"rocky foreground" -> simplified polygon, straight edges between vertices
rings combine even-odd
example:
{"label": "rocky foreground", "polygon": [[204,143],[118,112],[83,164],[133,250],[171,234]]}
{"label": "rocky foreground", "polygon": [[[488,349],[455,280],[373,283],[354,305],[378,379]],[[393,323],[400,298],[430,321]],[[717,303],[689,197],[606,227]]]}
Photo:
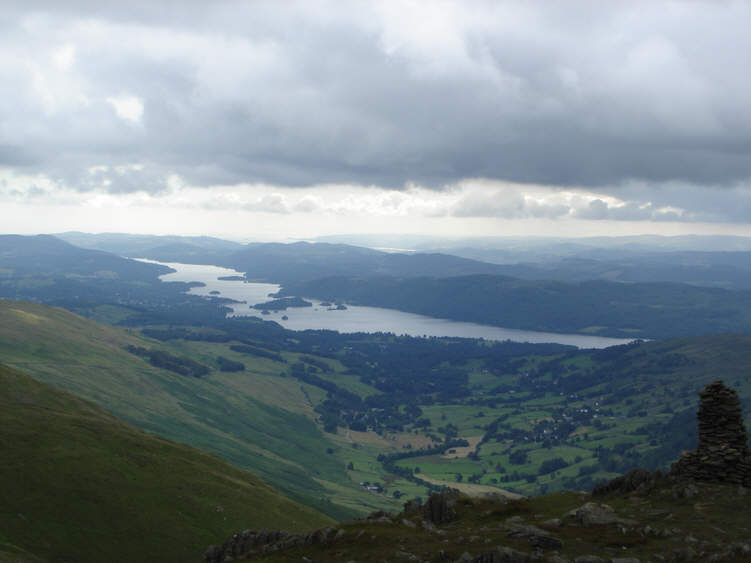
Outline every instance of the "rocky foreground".
{"label": "rocky foreground", "polygon": [[676,561],[751,561],[751,493],[747,490],[749,461],[745,430],[737,395],[719,381],[710,385],[700,394],[702,401],[699,411],[699,447],[676,462],[669,473],[635,470],[611,482],[596,487],[592,493],[565,492],[514,500],[498,495],[473,499],[454,490],[432,495],[424,505],[410,500],[401,514],[375,513],[367,518],[300,535],[271,530],[247,531],[233,535],[221,546],[211,546],[204,557],[206,563],[246,560],[305,563],[344,562],[429,562],[520,563],[528,562],[621,563]]}

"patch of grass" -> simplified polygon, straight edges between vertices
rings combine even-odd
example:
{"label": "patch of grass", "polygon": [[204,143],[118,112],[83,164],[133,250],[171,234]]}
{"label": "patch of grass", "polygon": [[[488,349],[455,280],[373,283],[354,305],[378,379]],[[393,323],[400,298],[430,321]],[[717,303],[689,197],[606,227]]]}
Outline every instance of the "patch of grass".
{"label": "patch of grass", "polygon": [[148,561],[158,552],[161,561],[197,561],[210,543],[219,543],[238,528],[265,526],[304,529],[326,524],[331,519],[291,501],[250,473],[237,469],[213,455],[142,432],[73,395],[38,382],[16,370],[0,365],[0,459],[0,558],[4,561],[37,561],[36,557],[58,561],[111,562]]}

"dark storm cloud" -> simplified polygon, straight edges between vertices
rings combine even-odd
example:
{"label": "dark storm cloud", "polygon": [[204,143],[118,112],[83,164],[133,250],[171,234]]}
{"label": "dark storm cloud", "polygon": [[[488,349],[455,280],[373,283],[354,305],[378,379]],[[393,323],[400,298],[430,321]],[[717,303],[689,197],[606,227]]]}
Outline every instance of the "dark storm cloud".
{"label": "dark storm cloud", "polygon": [[[107,189],[114,192],[163,189],[170,173],[193,185],[257,182],[293,186],[338,182],[399,187],[411,182],[438,188],[469,176],[558,186],[617,187],[632,181],[718,186],[732,185],[751,178],[751,34],[747,34],[751,5],[741,2],[477,2],[436,4],[311,2],[90,2],[10,3],[0,18],[0,71],[6,79],[0,87],[0,164],[45,173],[76,189]],[[130,99],[142,105],[142,114],[121,101]],[[116,175],[114,166],[143,165]],[[90,166],[109,166],[91,176]]]}

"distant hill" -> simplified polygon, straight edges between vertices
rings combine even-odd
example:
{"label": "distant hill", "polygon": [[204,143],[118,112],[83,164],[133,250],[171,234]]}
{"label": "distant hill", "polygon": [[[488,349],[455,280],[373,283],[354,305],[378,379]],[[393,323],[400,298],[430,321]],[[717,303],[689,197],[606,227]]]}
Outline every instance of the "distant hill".
{"label": "distant hill", "polygon": [[237,528],[273,526],[301,530],[324,525],[331,520],[311,509],[292,502],[250,473],[237,469],[213,455],[142,432],[72,394],[38,382],[18,371],[0,364],[0,560],[115,562],[151,561],[158,555],[158,561],[199,561],[207,543],[217,543]]}
{"label": "distant hill", "polygon": [[349,244],[374,248],[398,248],[424,252],[435,251],[457,254],[457,249],[480,249],[502,253],[507,251],[509,257],[524,255],[536,262],[543,260],[545,256],[575,256],[591,250],[640,252],[672,252],[693,251],[714,252],[737,251],[751,251],[751,237],[723,235],[680,235],[674,236],[648,235],[582,237],[526,236],[483,236],[457,237],[421,235],[401,235],[377,234],[353,235],[329,235],[317,237],[315,241],[342,244]]}
{"label": "distant hill", "polygon": [[25,278],[55,275],[74,277],[97,278],[104,280],[117,279],[124,281],[151,280],[161,274],[169,272],[169,268],[154,264],[150,264],[126,259],[108,252],[80,248],[51,235],[22,236],[18,235],[0,235],[0,280],[21,277]]}
{"label": "distant hill", "polygon": [[[730,289],[751,289],[751,252],[654,252],[637,254],[626,251],[598,250],[575,256],[550,258],[546,263],[533,263],[519,255],[516,263],[503,265],[500,270],[504,275],[529,280],[584,281],[591,280],[601,280],[631,283],[669,282]],[[507,259],[497,252],[474,249],[453,249],[458,255],[494,263]]]}
{"label": "distant hill", "polygon": [[248,245],[211,237],[137,235],[120,233],[93,234],[68,231],[54,236],[80,247],[105,251],[123,256],[148,258],[156,261],[223,265],[246,271],[253,278],[283,283],[295,280],[307,280],[332,275],[355,276],[389,275],[406,277],[421,276],[443,277],[476,274],[504,275],[521,279],[571,281],[601,280],[627,282],[670,282],[731,289],[751,289],[751,239],[744,237],[707,236],[667,237],[648,236],[575,238],[497,237],[446,239],[432,237],[373,235],[319,237],[316,243],[252,243]]}
{"label": "distant hill", "polygon": [[191,286],[185,283],[162,283],[158,276],[174,271],[166,266],[129,259],[105,251],[80,248],[49,235],[30,236],[0,235],[0,298],[40,302],[63,307],[105,322],[118,322],[138,311],[193,306],[199,308],[205,316],[226,314],[219,310],[219,301],[211,302],[183,293]]}
{"label": "distant hill", "polygon": [[201,264],[215,264],[218,257],[227,255],[242,248],[242,244],[218,238],[202,236],[171,236],[143,235],[120,233],[107,233],[95,234],[76,232],[57,233],[55,236],[72,244],[84,248],[101,250],[120,255],[136,258],[146,258],[159,261]]}
{"label": "distant hill", "polygon": [[514,328],[541,331],[587,333],[618,337],[654,338],[732,332],[751,333],[751,291],[734,291],[670,283],[648,283],[630,284],[602,281],[569,282],[524,280],[500,276],[477,275],[448,278],[334,277],[285,285],[280,295],[296,295],[363,305],[389,308],[436,317]]}
{"label": "distant hill", "polygon": [[334,275],[351,276],[397,276],[406,277],[421,276],[446,277],[469,274],[497,274],[504,270],[501,266],[439,253],[428,254],[416,253],[391,253],[360,247],[338,244],[300,242],[291,244],[271,243],[248,244],[244,249],[227,256],[221,264],[245,272],[248,278],[279,283],[311,280]]}
{"label": "distant hill", "polygon": [[751,289],[751,238],[726,236],[657,236],[552,238],[548,237],[482,237],[448,238],[417,236],[375,235],[336,235],[316,238],[318,242],[341,243],[380,248],[400,249],[404,252],[441,253],[505,266],[497,274],[532,280],[584,281],[598,279],[627,282],[672,282],[733,289]]}
{"label": "distant hill", "polygon": [[638,246],[627,245],[604,248],[562,243],[546,249],[550,254],[541,259],[536,246],[509,249],[449,248],[443,251],[390,252],[343,244],[301,242],[292,244],[272,243],[255,243],[225,256],[215,255],[218,264],[245,272],[250,279],[288,284],[336,276],[367,278],[385,276],[408,278],[419,277],[452,277],[483,274],[539,281],[548,280],[573,282],[598,280],[631,283],[665,282],[743,290],[751,289],[751,251],[722,252],[716,251],[664,251],[657,247],[646,250]]}

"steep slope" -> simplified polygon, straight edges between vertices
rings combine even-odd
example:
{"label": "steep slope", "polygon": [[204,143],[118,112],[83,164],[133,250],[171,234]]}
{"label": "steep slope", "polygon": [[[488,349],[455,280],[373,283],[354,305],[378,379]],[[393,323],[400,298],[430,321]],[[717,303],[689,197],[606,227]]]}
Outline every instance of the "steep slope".
{"label": "steep slope", "polygon": [[47,386],[16,370],[0,364],[0,560],[35,560],[91,562],[114,561],[150,561],[157,555],[161,561],[198,561],[206,544],[218,541],[238,527],[288,526],[301,530],[331,521],[319,513],[290,501],[252,474],[236,468],[210,454],[142,432],[72,394]]}
{"label": "steep slope", "polygon": [[[354,514],[322,499],[327,495],[322,481],[342,481],[345,475],[344,467],[325,452],[332,445],[302,408],[308,404],[299,382],[279,376],[275,363],[260,361],[240,373],[226,373],[216,370],[215,357],[190,355],[188,351],[169,349],[165,351],[215,368],[204,378],[187,377],[153,366],[145,358],[125,351],[127,346],[162,349],[161,345],[127,330],[97,324],[62,309],[29,303],[0,300],[0,355],[4,363],[20,369],[39,380],[73,392],[141,428],[215,453],[237,466],[250,469],[299,502],[318,507],[337,518]],[[284,399],[268,403],[255,396],[259,388],[269,389]]]}

